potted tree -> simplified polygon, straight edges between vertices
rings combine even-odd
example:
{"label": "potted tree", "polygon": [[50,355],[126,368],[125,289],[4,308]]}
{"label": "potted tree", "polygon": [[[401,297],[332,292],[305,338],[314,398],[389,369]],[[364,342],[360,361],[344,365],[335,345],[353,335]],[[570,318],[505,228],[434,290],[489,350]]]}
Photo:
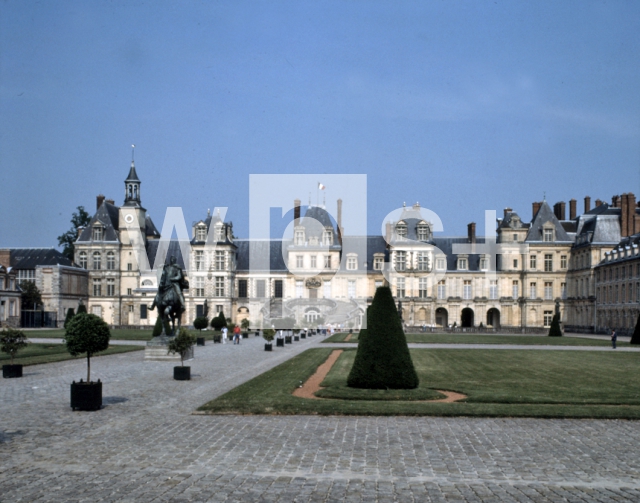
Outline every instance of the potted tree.
{"label": "potted tree", "polygon": [[275,330],[271,329],[264,329],[263,332],[263,338],[267,341],[265,344],[265,351],[272,351],[272,342],[274,338],[275,334]]}
{"label": "potted tree", "polygon": [[248,318],[244,318],[241,322],[240,326],[243,331],[242,335],[244,339],[245,338],[248,338],[248,333],[250,326],[250,321]]}
{"label": "potted tree", "polygon": [[27,339],[22,331],[17,330],[10,328],[0,331],[0,341],[1,345],[0,350],[10,356],[11,362],[9,365],[3,365],[3,378],[17,378],[22,377],[23,371],[23,364],[14,364],[14,357],[17,352],[27,346]]}
{"label": "potted tree", "polygon": [[296,327],[296,328],[293,329],[294,338],[293,336],[294,343],[300,340],[300,338],[299,333],[300,335],[300,329]]}
{"label": "potted tree", "polygon": [[[207,317],[202,316],[200,317],[196,317],[193,323],[195,329],[199,330],[200,332],[208,327],[209,321]],[[205,346],[205,337],[197,337],[197,345],[201,346]]]}
{"label": "potted tree", "polygon": [[184,359],[188,354],[193,346],[196,342],[196,338],[183,327],[182,327],[179,332],[168,344],[168,353],[179,354],[181,359],[181,366],[174,366],[174,380],[190,380],[190,366],[184,366]]}
{"label": "potted tree", "polygon": [[73,410],[99,410],[102,405],[102,384],[100,380],[92,383],[90,373],[90,359],[92,355],[105,350],[109,347],[110,332],[107,323],[101,318],[95,315],[79,311],[67,325],[65,336],[67,349],[72,356],[77,356],[86,352],[87,358],[87,379],[85,383],[81,378],[80,383],[72,382],[71,387],[71,406]]}
{"label": "potted tree", "polygon": [[[211,327],[214,329],[213,342],[222,343],[222,336],[220,332],[222,328],[227,326],[226,319],[222,311],[218,315],[213,317],[210,323]],[[218,332],[217,334],[214,332]]]}

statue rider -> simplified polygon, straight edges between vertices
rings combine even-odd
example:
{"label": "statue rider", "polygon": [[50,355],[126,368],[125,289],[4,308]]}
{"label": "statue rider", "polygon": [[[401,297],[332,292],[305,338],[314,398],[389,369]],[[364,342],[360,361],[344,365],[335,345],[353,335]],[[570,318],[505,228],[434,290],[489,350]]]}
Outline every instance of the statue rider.
{"label": "statue rider", "polygon": [[165,264],[162,273],[157,293],[150,309],[151,310],[162,303],[162,297],[171,289],[173,289],[180,304],[180,312],[184,312],[186,309],[185,299],[182,291],[189,288],[188,282],[181,267],[176,262],[176,256],[171,256],[169,264]]}

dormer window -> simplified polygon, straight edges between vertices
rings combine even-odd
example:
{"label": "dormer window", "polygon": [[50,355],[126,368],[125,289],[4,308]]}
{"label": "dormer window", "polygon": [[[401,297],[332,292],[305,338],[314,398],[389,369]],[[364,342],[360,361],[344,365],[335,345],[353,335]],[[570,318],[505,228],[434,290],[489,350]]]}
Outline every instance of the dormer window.
{"label": "dormer window", "polygon": [[405,222],[399,222],[396,226],[396,232],[397,236],[399,239],[403,239],[407,237],[407,226]]}
{"label": "dormer window", "polygon": [[326,228],[323,232],[323,244],[327,246],[331,246],[333,243],[333,234],[332,230]]}
{"label": "dormer window", "polygon": [[553,228],[547,228],[543,229],[543,241],[547,242],[551,242],[554,240],[553,237]]}
{"label": "dormer window", "polygon": [[376,270],[382,270],[383,268],[384,260],[384,256],[374,256],[373,265],[373,269]]}
{"label": "dormer window", "polygon": [[484,271],[488,270],[488,259],[486,256],[482,256],[480,259],[479,265],[479,269],[482,271]]}
{"label": "dormer window", "polygon": [[99,225],[95,225],[93,228],[92,233],[92,239],[95,241],[102,241],[103,239],[103,227]]}
{"label": "dormer window", "polygon": [[204,225],[199,225],[196,227],[195,236],[195,240],[198,241],[205,241],[206,239],[206,226]]}
{"label": "dormer window", "polygon": [[215,231],[216,241],[219,242],[223,242],[226,240],[225,231],[224,225],[217,225]]}
{"label": "dormer window", "polygon": [[458,260],[457,269],[460,270],[468,270],[468,258],[466,257],[459,257]]}
{"label": "dormer window", "polygon": [[357,270],[357,255],[355,254],[349,254],[347,257],[347,270]]}
{"label": "dormer window", "polygon": [[295,245],[300,246],[304,245],[305,241],[305,235],[304,230],[296,230],[295,232],[294,243]]}
{"label": "dormer window", "polygon": [[419,241],[426,241],[430,238],[429,237],[430,234],[428,225],[424,222],[422,222],[417,225],[417,237]]}

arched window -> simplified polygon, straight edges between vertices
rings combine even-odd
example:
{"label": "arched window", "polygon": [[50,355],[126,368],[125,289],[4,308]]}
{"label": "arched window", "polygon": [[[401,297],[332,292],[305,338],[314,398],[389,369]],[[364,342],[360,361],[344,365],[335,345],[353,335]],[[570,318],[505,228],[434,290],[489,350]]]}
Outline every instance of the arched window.
{"label": "arched window", "polygon": [[83,251],[79,253],[78,258],[80,267],[87,269],[87,253]]}
{"label": "arched window", "polygon": [[115,268],[115,256],[114,252],[111,251],[107,253],[107,269],[110,270],[114,270]]}
{"label": "arched window", "polygon": [[91,267],[95,270],[100,270],[101,268],[101,256],[100,252],[97,251],[93,253],[93,267]]}

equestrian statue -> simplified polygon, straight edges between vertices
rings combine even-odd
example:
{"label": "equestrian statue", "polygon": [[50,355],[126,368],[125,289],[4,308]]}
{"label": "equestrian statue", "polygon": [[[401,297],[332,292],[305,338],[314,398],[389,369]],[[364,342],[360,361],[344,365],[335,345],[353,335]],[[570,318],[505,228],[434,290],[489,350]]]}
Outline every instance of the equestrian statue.
{"label": "equestrian statue", "polygon": [[[176,262],[176,256],[171,256],[169,264],[165,264],[163,270],[160,280],[157,294],[150,308],[151,311],[157,306],[159,315],[162,321],[162,336],[172,336],[176,334],[176,319],[178,331],[180,329],[181,317],[186,308],[183,290],[189,288],[189,284],[186,278],[183,270]],[[169,324],[171,320],[171,334],[166,334],[166,328]]]}

